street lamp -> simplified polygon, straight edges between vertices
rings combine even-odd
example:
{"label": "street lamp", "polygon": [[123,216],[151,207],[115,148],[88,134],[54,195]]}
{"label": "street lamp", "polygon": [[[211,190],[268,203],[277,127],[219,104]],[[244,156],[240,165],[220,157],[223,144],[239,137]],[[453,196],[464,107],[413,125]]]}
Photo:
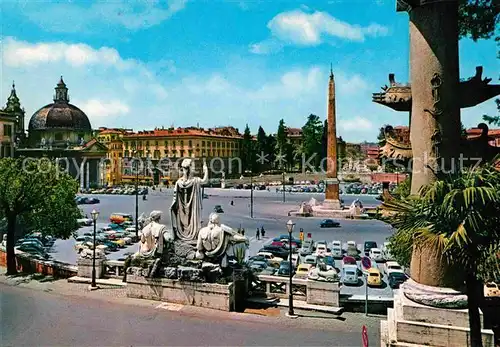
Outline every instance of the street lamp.
{"label": "street lamp", "polygon": [[288,317],[292,318],[296,318],[299,317],[294,314],[293,303],[293,297],[292,280],[293,276],[292,255],[292,233],[295,225],[296,224],[291,221],[293,220],[289,220],[286,224],[289,235],[289,290],[289,310],[287,314]]}
{"label": "street lamp", "polygon": [[[138,196],[138,191],[139,171],[139,164],[138,151],[136,150],[134,151],[135,181],[135,227],[136,241],[138,238],[138,201],[139,203]],[[136,145],[137,147],[137,142]]]}
{"label": "street lamp", "polygon": [[98,289],[98,288],[96,284],[96,270],[95,266],[96,254],[96,224],[99,214],[99,212],[94,209],[91,213],[93,224],[94,229],[93,232],[93,257],[92,274],[92,278],[91,283],[90,290],[94,290]]}

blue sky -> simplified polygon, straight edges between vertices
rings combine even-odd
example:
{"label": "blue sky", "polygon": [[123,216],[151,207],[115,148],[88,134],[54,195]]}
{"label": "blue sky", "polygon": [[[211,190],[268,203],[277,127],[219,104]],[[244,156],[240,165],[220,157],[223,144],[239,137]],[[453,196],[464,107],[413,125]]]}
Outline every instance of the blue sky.
{"label": "blue sky", "polygon": [[[332,63],[337,85],[337,102],[338,134],[350,141],[375,140],[379,128],[385,124],[406,125],[408,116],[371,102],[371,94],[387,83],[389,73],[394,72],[399,82],[408,81],[408,14],[395,12],[395,0],[348,0],[305,2],[291,1],[227,1],[221,0],[119,1],[25,1],[1,2],[1,72],[0,100],[6,100],[13,79],[28,119],[39,108],[52,101],[54,86],[62,74],[69,89],[71,102],[87,113],[94,128],[101,126],[146,129],[157,127],[200,125],[204,127],[234,125],[242,131],[247,122],[254,133],[261,124],[267,132],[276,132],[279,119],[284,118],[287,125],[301,128],[310,112],[325,119],[329,70]],[[460,64],[462,77],[473,76],[476,65],[483,65],[487,77],[498,78],[499,62],[496,58],[497,48],[493,40],[475,43],[463,39],[460,44]],[[495,102],[491,100],[481,105],[461,112],[463,121],[467,126],[477,125],[483,114],[497,114]]]}

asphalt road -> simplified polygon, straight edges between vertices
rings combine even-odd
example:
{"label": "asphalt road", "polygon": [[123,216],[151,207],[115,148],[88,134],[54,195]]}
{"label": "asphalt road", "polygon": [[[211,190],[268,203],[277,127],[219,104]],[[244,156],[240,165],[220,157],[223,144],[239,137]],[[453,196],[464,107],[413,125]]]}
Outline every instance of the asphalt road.
{"label": "asphalt road", "polygon": [[[196,346],[361,346],[361,326],[364,322],[349,320],[319,320],[311,324],[302,318],[293,321],[283,317],[264,317],[221,312],[213,313],[192,311],[184,312],[167,311],[153,306],[133,306],[120,303],[77,297],[60,296],[45,292],[16,287],[11,287],[0,284],[0,346]],[[375,344],[379,340],[378,331],[374,327],[370,330],[369,339]]]}
{"label": "asphalt road", "polygon": [[[287,193],[283,204],[283,195],[274,191],[254,191],[254,218],[250,218],[250,190],[245,190],[208,188],[204,192],[210,197],[203,200],[203,220],[207,220],[215,205],[221,205],[224,210],[220,217],[222,223],[237,229],[241,224],[250,240],[250,254],[256,254],[261,247],[273,238],[283,234],[287,234],[286,223],[291,217],[287,217],[287,212],[297,208],[301,202],[314,198],[321,202],[324,198],[324,194],[306,193]],[[391,228],[387,224],[374,220],[340,220],[341,228],[324,229],[320,228],[319,224],[322,218],[309,218],[291,218],[296,223],[294,236],[298,238],[298,232],[302,227],[306,235],[311,232],[313,240],[325,240],[329,242],[339,240],[345,243],[352,240],[360,245],[365,241],[375,241],[380,247],[391,233]],[[96,195],[101,202],[95,205],[81,205],[82,210],[89,215],[94,208],[100,212],[98,225],[108,225],[110,215],[114,212],[130,213],[135,216],[135,196],[121,195]],[[143,212],[148,214],[153,210],[159,210],[163,212],[162,222],[168,226],[171,225],[169,210],[172,199],[172,189],[150,190],[147,201],[139,200],[139,215]],[[74,239],[67,240],[57,240],[50,254],[55,258],[60,261],[76,264],[77,255],[74,249]],[[346,205],[359,198],[365,206],[374,206],[380,203],[374,196],[366,195],[342,195]],[[358,286],[343,286],[342,294],[365,295],[364,285],[360,277],[360,282]],[[132,245],[108,255],[109,259],[123,259],[127,253],[133,253],[137,251],[137,245]],[[378,296],[392,296],[392,291],[387,285],[385,279],[382,288],[369,288],[369,295]],[[256,240],[256,229],[263,226],[266,231],[266,238]],[[91,227],[81,228],[80,233],[91,231]],[[341,268],[340,261],[337,261],[336,267]],[[229,205],[232,200],[235,206]]]}

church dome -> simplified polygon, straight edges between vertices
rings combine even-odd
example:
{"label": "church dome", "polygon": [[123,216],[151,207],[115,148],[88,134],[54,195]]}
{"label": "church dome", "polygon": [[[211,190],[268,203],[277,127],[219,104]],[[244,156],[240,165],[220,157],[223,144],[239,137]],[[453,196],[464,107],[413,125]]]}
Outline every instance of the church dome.
{"label": "church dome", "polygon": [[55,89],[56,93],[54,97],[54,103],[44,106],[33,114],[30,120],[28,128],[28,131],[37,130],[65,129],[79,131],[91,131],[91,124],[86,114],[77,107],[69,103],[68,89],[67,89],[62,77]]}

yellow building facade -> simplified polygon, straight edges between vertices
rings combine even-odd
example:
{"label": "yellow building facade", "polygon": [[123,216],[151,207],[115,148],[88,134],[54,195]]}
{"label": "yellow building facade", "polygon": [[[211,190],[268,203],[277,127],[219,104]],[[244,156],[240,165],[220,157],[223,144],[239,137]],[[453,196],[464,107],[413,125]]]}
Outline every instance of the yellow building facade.
{"label": "yellow building facade", "polygon": [[108,150],[105,162],[101,168],[103,185],[113,186],[122,184],[123,166],[124,166],[123,155],[124,142],[123,140],[124,136],[133,131],[129,129],[99,128],[96,137],[98,141],[106,146]]}
{"label": "yellow building facade", "polygon": [[15,118],[13,118],[8,114],[0,111],[0,158],[10,157],[14,157],[15,134],[14,132],[15,122]]}
{"label": "yellow building facade", "polygon": [[[212,172],[230,174],[238,170],[238,165],[242,136],[236,128],[226,127],[206,129],[195,127],[188,128],[176,128],[147,130],[134,133],[128,133],[123,136],[123,149],[124,167],[122,179],[123,183],[131,183],[135,181],[135,177],[131,162],[133,158],[141,158],[143,163],[149,162],[150,168],[142,167],[139,176],[139,181],[143,183],[164,184],[169,184],[178,177],[177,166],[181,159],[188,158],[205,158],[211,167]],[[195,170],[201,167],[202,161],[195,161]]]}

